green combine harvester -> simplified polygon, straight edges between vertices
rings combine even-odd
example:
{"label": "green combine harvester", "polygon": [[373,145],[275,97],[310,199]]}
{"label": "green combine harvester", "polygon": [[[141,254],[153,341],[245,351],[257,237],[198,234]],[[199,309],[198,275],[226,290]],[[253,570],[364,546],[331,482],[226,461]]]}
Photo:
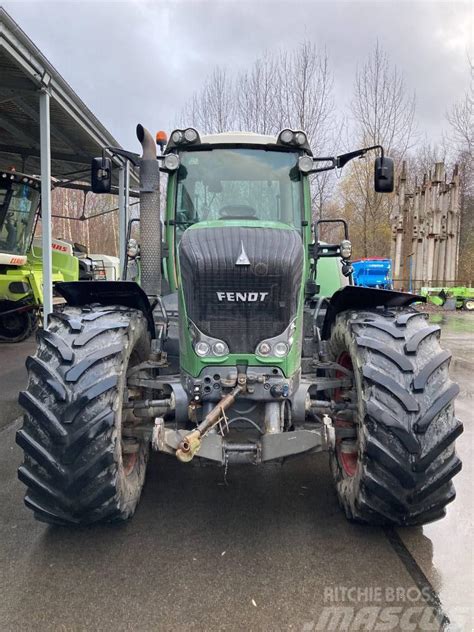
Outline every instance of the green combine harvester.
{"label": "green combine harvester", "polygon": [[[393,162],[379,145],[332,157],[314,157],[304,131],[285,129],[277,137],[241,132],[202,136],[193,128],[175,130],[167,143],[162,134],[156,137],[163,151],[157,156],[156,140],[140,125],[136,128],[143,155],[112,148],[107,150],[128,159],[140,170],[140,281],[57,283],[56,288],[66,301],[65,307],[52,315],[48,329],[40,332],[37,353],[27,360],[29,383],[18,399],[26,412],[16,440],[25,453],[18,475],[27,488],[25,502],[38,520],[61,525],[79,525],[129,519],[135,512],[144,483],[150,448],[178,459],[186,467],[195,458],[240,471],[236,464],[258,465],[327,451],[339,501],[348,519],[371,524],[416,525],[439,519],[455,496],[451,478],[462,468],[453,444],[463,429],[454,412],[453,401],[459,390],[448,374],[450,354],[439,347],[439,328],[410,306],[421,298],[408,293],[352,286],[351,247],[345,222],[337,220],[345,232],[339,243],[320,242],[321,220],[313,225],[309,175],[344,166],[348,161],[376,150],[374,183],[377,193],[393,191]],[[105,152],[92,165],[93,191],[110,192],[112,162]],[[160,173],[167,174],[166,208],[160,211]]]}
{"label": "green combine harvester", "polygon": [[[40,182],[38,178],[13,171],[0,171],[0,342],[18,342],[30,336],[37,324],[38,314],[43,302],[42,249],[32,242],[39,213],[40,197]],[[72,255],[72,249],[64,242],[53,240],[52,264],[54,281],[78,281],[78,259]]]}

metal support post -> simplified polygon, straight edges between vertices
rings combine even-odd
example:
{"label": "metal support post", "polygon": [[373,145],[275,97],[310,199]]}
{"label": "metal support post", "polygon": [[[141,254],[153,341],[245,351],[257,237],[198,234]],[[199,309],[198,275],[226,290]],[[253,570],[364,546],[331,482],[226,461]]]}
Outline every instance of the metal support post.
{"label": "metal support post", "polygon": [[128,159],[125,164],[124,183],[124,206],[123,227],[123,231],[125,244],[124,251],[124,264],[122,268],[123,269],[125,268],[127,259],[127,238],[129,215],[129,208],[130,186],[130,164]]}
{"label": "metal support post", "polygon": [[44,328],[46,328],[48,323],[48,317],[53,309],[52,276],[52,230],[51,207],[51,160],[50,137],[50,95],[47,89],[41,89],[39,100],[40,112],[40,141],[41,185],[41,207],[42,229],[42,258],[43,280],[43,304]]}
{"label": "metal support post", "polygon": [[120,167],[119,170],[119,248],[120,270],[124,270],[126,253],[126,248],[127,246],[125,242],[127,238],[127,226],[125,216],[126,216],[125,201],[125,167]]}

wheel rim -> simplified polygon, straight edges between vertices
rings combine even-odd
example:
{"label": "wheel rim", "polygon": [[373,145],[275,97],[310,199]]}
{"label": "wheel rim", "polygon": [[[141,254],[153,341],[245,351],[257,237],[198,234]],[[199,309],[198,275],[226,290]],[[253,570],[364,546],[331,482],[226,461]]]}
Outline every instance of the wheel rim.
{"label": "wheel rim", "polygon": [[17,314],[13,313],[8,317],[1,318],[0,323],[5,335],[13,338],[21,335],[28,326],[28,314]]}
{"label": "wheel rim", "polygon": [[474,301],[468,300],[470,301],[466,301],[465,306],[466,309],[470,311],[473,310],[474,310]]}
{"label": "wheel rim", "polygon": [[[336,430],[336,439],[335,450],[338,463],[343,475],[350,478],[355,476],[358,466],[358,430],[357,425],[354,421],[352,412],[352,419],[348,419],[344,416],[338,415],[334,416],[334,423]],[[350,355],[346,350],[338,356],[337,362],[345,369],[353,371],[353,363]],[[333,396],[335,402],[340,402],[345,400],[351,388],[336,388]],[[354,430],[354,437],[346,438],[341,436],[337,437],[337,429],[344,430]],[[336,377],[343,377],[347,374],[340,370],[336,370]]]}
{"label": "wheel rim", "polygon": [[124,451],[124,446],[127,445],[122,442],[122,460],[124,472],[125,476],[130,476],[134,470],[138,460],[137,456],[137,452],[132,453],[128,453]]}
{"label": "wheel rim", "polygon": [[[140,461],[139,457],[142,445],[140,441],[124,434],[124,429],[131,428],[136,424],[136,420],[132,421],[127,419],[127,415],[130,411],[126,409],[122,408],[122,425],[121,448],[121,455],[123,472],[126,478],[130,476],[136,471]],[[142,399],[143,394],[140,388],[136,393],[131,389],[129,389],[129,397],[131,394],[131,399],[137,398]],[[128,365],[128,369],[138,364],[139,360],[133,353]]]}

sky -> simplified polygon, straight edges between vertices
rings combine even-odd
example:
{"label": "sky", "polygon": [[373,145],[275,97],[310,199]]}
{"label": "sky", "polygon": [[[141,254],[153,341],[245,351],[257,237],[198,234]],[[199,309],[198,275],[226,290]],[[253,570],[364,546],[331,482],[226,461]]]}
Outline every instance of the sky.
{"label": "sky", "polygon": [[227,67],[231,73],[248,68],[259,55],[282,48],[291,49],[306,39],[327,50],[334,78],[334,94],[341,112],[347,110],[357,66],[362,64],[378,39],[392,62],[404,75],[407,88],[416,93],[417,111],[420,133],[437,142],[445,125],[445,111],[466,92],[469,82],[467,55],[472,55],[473,29],[473,4],[458,1],[444,2],[432,1],[381,0],[366,2],[333,0],[329,2],[288,0],[282,3],[269,0],[237,1],[156,1],[124,0],[117,2],[90,2],[65,0],[61,2],[6,0],[2,4],[93,112],[123,146],[136,151],[135,126],[139,121],[153,132],[159,129],[171,130],[177,122],[182,107],[202,85],[207,75],[215,65]]}

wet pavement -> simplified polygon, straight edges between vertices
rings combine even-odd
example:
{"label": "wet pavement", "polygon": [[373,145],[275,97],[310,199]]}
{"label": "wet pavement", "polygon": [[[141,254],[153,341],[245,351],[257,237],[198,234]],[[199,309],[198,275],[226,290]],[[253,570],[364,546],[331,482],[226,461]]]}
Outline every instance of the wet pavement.
{"label": "wet pavement", "polygon": [[[10,423],[0,433],[0,631],[42,631],[269,630],[473,630],[474,570],[472,551],[474,508],[472,489],[473,419],[474,315],[453,315],[442,323],[444,346],[454,351],[453,376],[462,386],[456,413],[464,421],[465,431],[456,444],[465,467],[455,480],[458,495],[444,520],[423,527],[390,531],[348,523],[340,512],[331,482],[326,455],[257,468],[229,469],[227,486],[220,468],[181,464],[171,457],[153,456],[143,497],[135,518],[127,524],[75,530],[50,527],[34,521],[22,503],[23,490],[15,475],[22,455],[13,442],[18,422]],[[14,400],[15,383],[25,380],[23,362],[32,342],[0,349],[2,392],[1,408]]]}
{"label": "wet pavement", "polygon": [[25,360],[27,355],[34,352],[36,345],[35,338],[33,337],[19,344],[10,344],[0,343],[0,429],[21,414],[21,410],[17,403],[19,390],[26,386],[26,377]]}

